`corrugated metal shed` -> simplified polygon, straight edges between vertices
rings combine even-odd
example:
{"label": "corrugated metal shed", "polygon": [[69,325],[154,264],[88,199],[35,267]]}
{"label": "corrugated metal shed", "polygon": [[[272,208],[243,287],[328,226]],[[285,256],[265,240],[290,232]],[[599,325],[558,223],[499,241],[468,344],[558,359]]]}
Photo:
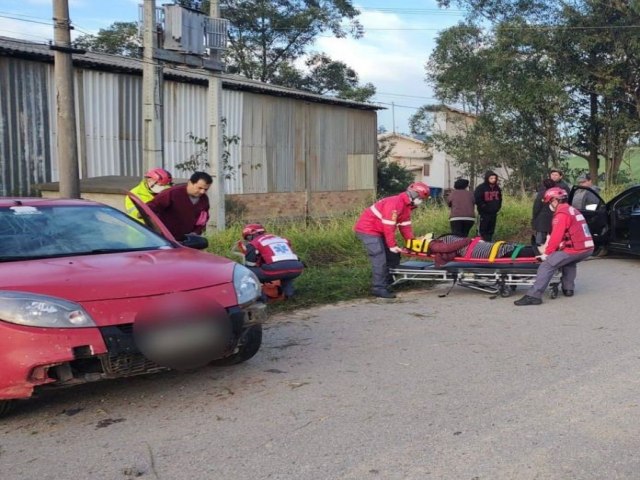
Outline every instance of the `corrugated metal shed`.
{"label": "corrugated metal shed", "polygon": [[[225,183],[227,193],[257,193],[372,189],[374,185],[376,142],[376,105],[343,100],[261,83],[234,76],[222,75],[223,87],[221,111],[226,123],[225,136],[239,139],[238,144],[228,144],[230,174]],[[52,53],[47,46],[0,37],[0,173],[2,181],[0,195],[32,193],[33,184],[57,181],[56,137]],[[110,55],[88,53],[74,56],[80,162],[82,178],[113,175],[142,176],[142,68],[139,60]],[[163,89],[165,166],[177,176],[188,176],[175,167],[198,153],[199,148],[188,136],[207,137],[207,73],[184,69],[166,69]]]}

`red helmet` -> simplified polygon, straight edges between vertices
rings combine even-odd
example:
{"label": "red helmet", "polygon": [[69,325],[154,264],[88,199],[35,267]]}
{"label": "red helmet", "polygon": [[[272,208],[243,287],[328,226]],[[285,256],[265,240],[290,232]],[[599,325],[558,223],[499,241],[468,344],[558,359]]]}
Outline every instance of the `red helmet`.
{"label": "red helmet", "polygon": [[260,224],[254,223],[256,224],[246,224],[242,231],[242,235],[245,240],[251,237],[262,234],[266,232],[265,228]]}
{"label": "red helmet", "polygon": [[415,182],[410,185],[407,189],[411,198],[413,199],[416,198],[425,199],[429,197],[430,193],[430,189],[428,185],[422,182]]}
{"label": "red helmet", "polygon": [[164,186],[170,185],[172,182],[172,175],[166,170],[162,168],[153,168],[146,173],[145,177],[153,180],[157,185]]}
{"label": "red helmet", "polygon": [[553,187],[546,190],[543,197],[543,203],[549,203],[555,199],[559,200],[563,200],[567,198],[567,192],[563,189],[559,187]]}

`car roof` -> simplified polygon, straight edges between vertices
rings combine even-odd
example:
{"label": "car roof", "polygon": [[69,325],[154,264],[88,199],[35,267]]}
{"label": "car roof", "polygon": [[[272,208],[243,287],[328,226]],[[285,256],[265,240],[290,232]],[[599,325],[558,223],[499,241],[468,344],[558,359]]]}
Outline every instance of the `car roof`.
{"label": "car roof", "polygon": [[27,197],[0,197],[0,208],[3,208],[15,206],[31,206],[35,207],[52,206],[93,206],[100,205],[96,202],[82,199],[70,199]]}

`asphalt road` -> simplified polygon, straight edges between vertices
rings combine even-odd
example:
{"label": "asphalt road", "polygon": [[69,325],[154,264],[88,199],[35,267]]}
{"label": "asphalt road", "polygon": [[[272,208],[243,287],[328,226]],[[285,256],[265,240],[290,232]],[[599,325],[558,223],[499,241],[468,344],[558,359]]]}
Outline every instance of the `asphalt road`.
{"label": "asphalt road", "polygon": [[542,306],[514,307],[513,298],[499,298],[457,287],[445,298],[437,297],[446,287],[402,293],[397,301],[367,300],[324,307],[272,319],[266,331],[263,348],[255,358],[243,365],[222,369],[208,368],[189,373],[172,373],[94,384],[56,392],[22,405],[11,417],[0,421],[0,479],[25,479],[359,479],[640,479],[640,329],[638,325],[640,260],[607,258],[587,260],[580,265],[575,298],[545,299]]}

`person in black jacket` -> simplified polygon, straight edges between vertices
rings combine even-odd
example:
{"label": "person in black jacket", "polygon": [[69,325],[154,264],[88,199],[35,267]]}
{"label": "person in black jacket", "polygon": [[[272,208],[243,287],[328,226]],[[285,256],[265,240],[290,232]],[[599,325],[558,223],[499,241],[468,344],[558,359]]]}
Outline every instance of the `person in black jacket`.
{"label": "person in black jacket", "polygon": [[556,168],[552,168],[549,174],[549,178],[554,181],[556,187],[563,188],[561,189],[565,190],[569,195],[571,188],[563,179],[563,172]]}
{"label": "person in black jacket", "polygon": [[501,208],[502,204],[502,191],[498,184],[498,177],[496,173],[492,171],[486,171],[484,178],[484,182],[479,185],[474,192],[475,201],[479,217],[478,233],[484,241],[491,241],[495,231],[497,215]]}
{"label": "person in black jacket", "polygon": [[532,227],[534,231],[536,245],[543,245],[546,241],[546,237],[550,234],[551,230],[553,216],[553,212],[548,205],[543,202],[544,193],[550,188],[556,186],[555,181],[550,178],[545,179],[534,200],[532,212]]}

